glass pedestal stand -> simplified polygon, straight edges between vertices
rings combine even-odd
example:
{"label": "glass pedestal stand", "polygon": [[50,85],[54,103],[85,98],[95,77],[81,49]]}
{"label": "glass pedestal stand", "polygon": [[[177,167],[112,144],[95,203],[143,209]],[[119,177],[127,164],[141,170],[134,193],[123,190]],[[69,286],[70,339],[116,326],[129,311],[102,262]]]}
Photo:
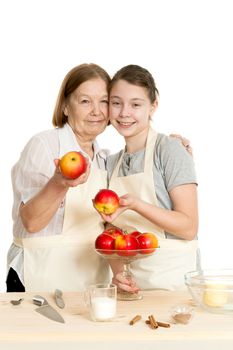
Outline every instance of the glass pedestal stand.
{"label": "glass pedestal stand", "polygon": [[[120,300],[141,300],[143,297],[141,293],[140,292],[136,293],[129,292],[122,290],[118,290],[117,295],[117,299]],[[130,268],[130,264],[133,259],[127,259],[123,258],[123,259],[120,258],[119,260],[122,260],[123,263],[123,269],[122,276],[126,278],[127,280],[132,281],[133,281],[133,275]]]}
{"label": "glass pedestal stand", "polygon": [[[126,278],[130,281],[133,281],[133,275],[131,271],[130,266],[131,262],[151,256],[154,253],[155,249],[152,252],[152,249],[143,249],[143,253],[142,254],[142,250],[124,250],[126,251],[118,250],[114,250],[114,251],[99,249],[95,249],[96,252],[103,257],[109,260],[113,259],[118,260],[122,262],[123,266],[122,276]],[[120,300],[124,300],[128,301],[133,300],[141,300],[143,297],[141,293],[140,292],[136,293],[134,293],[122,290],[118,290],[117,295],[117,299]]]}

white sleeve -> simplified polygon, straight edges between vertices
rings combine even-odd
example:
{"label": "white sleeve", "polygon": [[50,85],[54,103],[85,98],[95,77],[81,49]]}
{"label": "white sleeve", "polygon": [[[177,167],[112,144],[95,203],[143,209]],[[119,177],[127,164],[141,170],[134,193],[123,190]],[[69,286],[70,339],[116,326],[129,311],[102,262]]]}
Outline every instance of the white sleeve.
{"label": "white sleeve", "polygon": [[22,152],[19,160],[12,169],[12,183],[14,192],[18,193],[18,197],[20,197],[22,202],[26,202],[39,192],[42,187],[48,182],[48,180],[52,175],[55,169],[55,166],[53,160],[53,153],[48,148],[46,144],[43,139],[38,136],[34,136],[27,144]]}

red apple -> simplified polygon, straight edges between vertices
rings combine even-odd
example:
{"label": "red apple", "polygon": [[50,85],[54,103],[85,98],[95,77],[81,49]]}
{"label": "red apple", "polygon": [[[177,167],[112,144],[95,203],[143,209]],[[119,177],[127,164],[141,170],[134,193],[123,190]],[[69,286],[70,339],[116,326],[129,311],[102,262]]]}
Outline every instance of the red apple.
{"label": "red apple", "polygon": [[107,250],[102,253],[106,254],[113,254],[114,252],[114,244],[115,238],[112,236],[104,232],[107,232],[105,231],[97,237],[95,241],[95,247],[98,251],[99,249],[101,254],[101,250]]}
{"label": "red apple", "polygon": [[130,235],[135,237],[136,238],[143,233],[139,232],[140,231],[132,231],[134,232],[130,232]]}
{"label": "red apple", "polygon": [[138,243],[137,239],[133,236],[129,235],[120,235],[115,239],[114,246],[117,251],[117,254],[121,256],[133,256],[137,254],[136,250],[138,249]]}
{"label": "red apple", "polygon": [[108,189],[101,189],[96,195],[93,201],[94,206],[99,213],[108,214],[108,215],[112,214],[116,211],[119,206],[119,198],[117,194],[113,191]]}
{"label": "red apple", "polygon": [[139,245],[139,249],[141,249],[140,253],[143,254],[148,254],[153,253],[158,246],[158,240],[156,236],[152,233],[142,233],[142,234],[137,237],[137,238]]}
{"label": "red apple", "polygon": [[60,170],[63,176],[69,179],[75,179],[85,172],[87,167],[87,163],[85,157],[79,152],[74,151],[66,153],[60,160],[59,163]]}
{"label": "red apple", "polygon": [[102,232],[105,233],[111,236],[115,239],[120,235],[123,235],[124,234],[122,230],[116,227],[111,227]]}

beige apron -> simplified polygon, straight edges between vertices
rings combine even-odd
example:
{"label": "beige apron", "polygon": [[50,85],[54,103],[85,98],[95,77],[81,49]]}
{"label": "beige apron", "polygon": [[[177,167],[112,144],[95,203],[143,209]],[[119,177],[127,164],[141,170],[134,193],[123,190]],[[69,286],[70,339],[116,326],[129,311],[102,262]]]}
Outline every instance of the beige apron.
{"label": "beige apron", "polygon": [[[131,268],[138,286],[142,289],[151,289],[158,288],[172,290],[184,287],[184,276],[185,272],[196,269],[196,262],[197,240],[190,241],[175,239],[166,239],[164,232],[142,216],[131,210],[126,210],[112,223],[124,229],[135,229],[142,232],[151,232],[156,234],[158,238],[160,247],[153,256],[144,258],[131,263]],[[119,196],[129,193],[138,197],[145,201],[154,205],[158,203],[156,198],[153,174],[154,152],[154,148],[157,136],[156,132],[150,128],[148,135],[145,154],[144,172],[122,177],[118,177],[119,170],[123,157],[123,153],[114,170],[108,187],[117,192]]]}
{"label": "beige apron", "polygon": [[[94,245],[95,239],[103,230],[103,226],[101,218],[92,205],[92,200],[100,188],[106,188],[106,171],[91,167],[90,175],[87,182],[74,188],[70,188],[66,195],[64,221],[62,234],[42,237],[27,238],[20,240],[14,240],[17,245],[22,245],[24,249],[24,279],[26,291],[53,291],[57,288],[67,291],[84,291],[88,285],[95,283],[104,283],[109,281],[109,270],[107,262],[94,251]],[[59,158],[70,149],[69,142],[66,137],[66,131],[64,129],[59,129],[60,153]]]}

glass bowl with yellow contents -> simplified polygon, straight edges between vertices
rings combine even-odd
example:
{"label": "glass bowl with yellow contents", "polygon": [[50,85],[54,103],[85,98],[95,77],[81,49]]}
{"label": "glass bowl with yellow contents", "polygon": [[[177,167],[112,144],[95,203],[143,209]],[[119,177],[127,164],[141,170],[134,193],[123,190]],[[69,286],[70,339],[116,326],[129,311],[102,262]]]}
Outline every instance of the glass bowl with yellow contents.
{"label": "glass bowl with yellow contents", "polygon": [[220,269],[218,270],[208,270],[192,271],[185,274],[185,283],[187,287],[195,302],[204,309],[210,312],[216,313],[220,313],[233,314],[233,269]]}

